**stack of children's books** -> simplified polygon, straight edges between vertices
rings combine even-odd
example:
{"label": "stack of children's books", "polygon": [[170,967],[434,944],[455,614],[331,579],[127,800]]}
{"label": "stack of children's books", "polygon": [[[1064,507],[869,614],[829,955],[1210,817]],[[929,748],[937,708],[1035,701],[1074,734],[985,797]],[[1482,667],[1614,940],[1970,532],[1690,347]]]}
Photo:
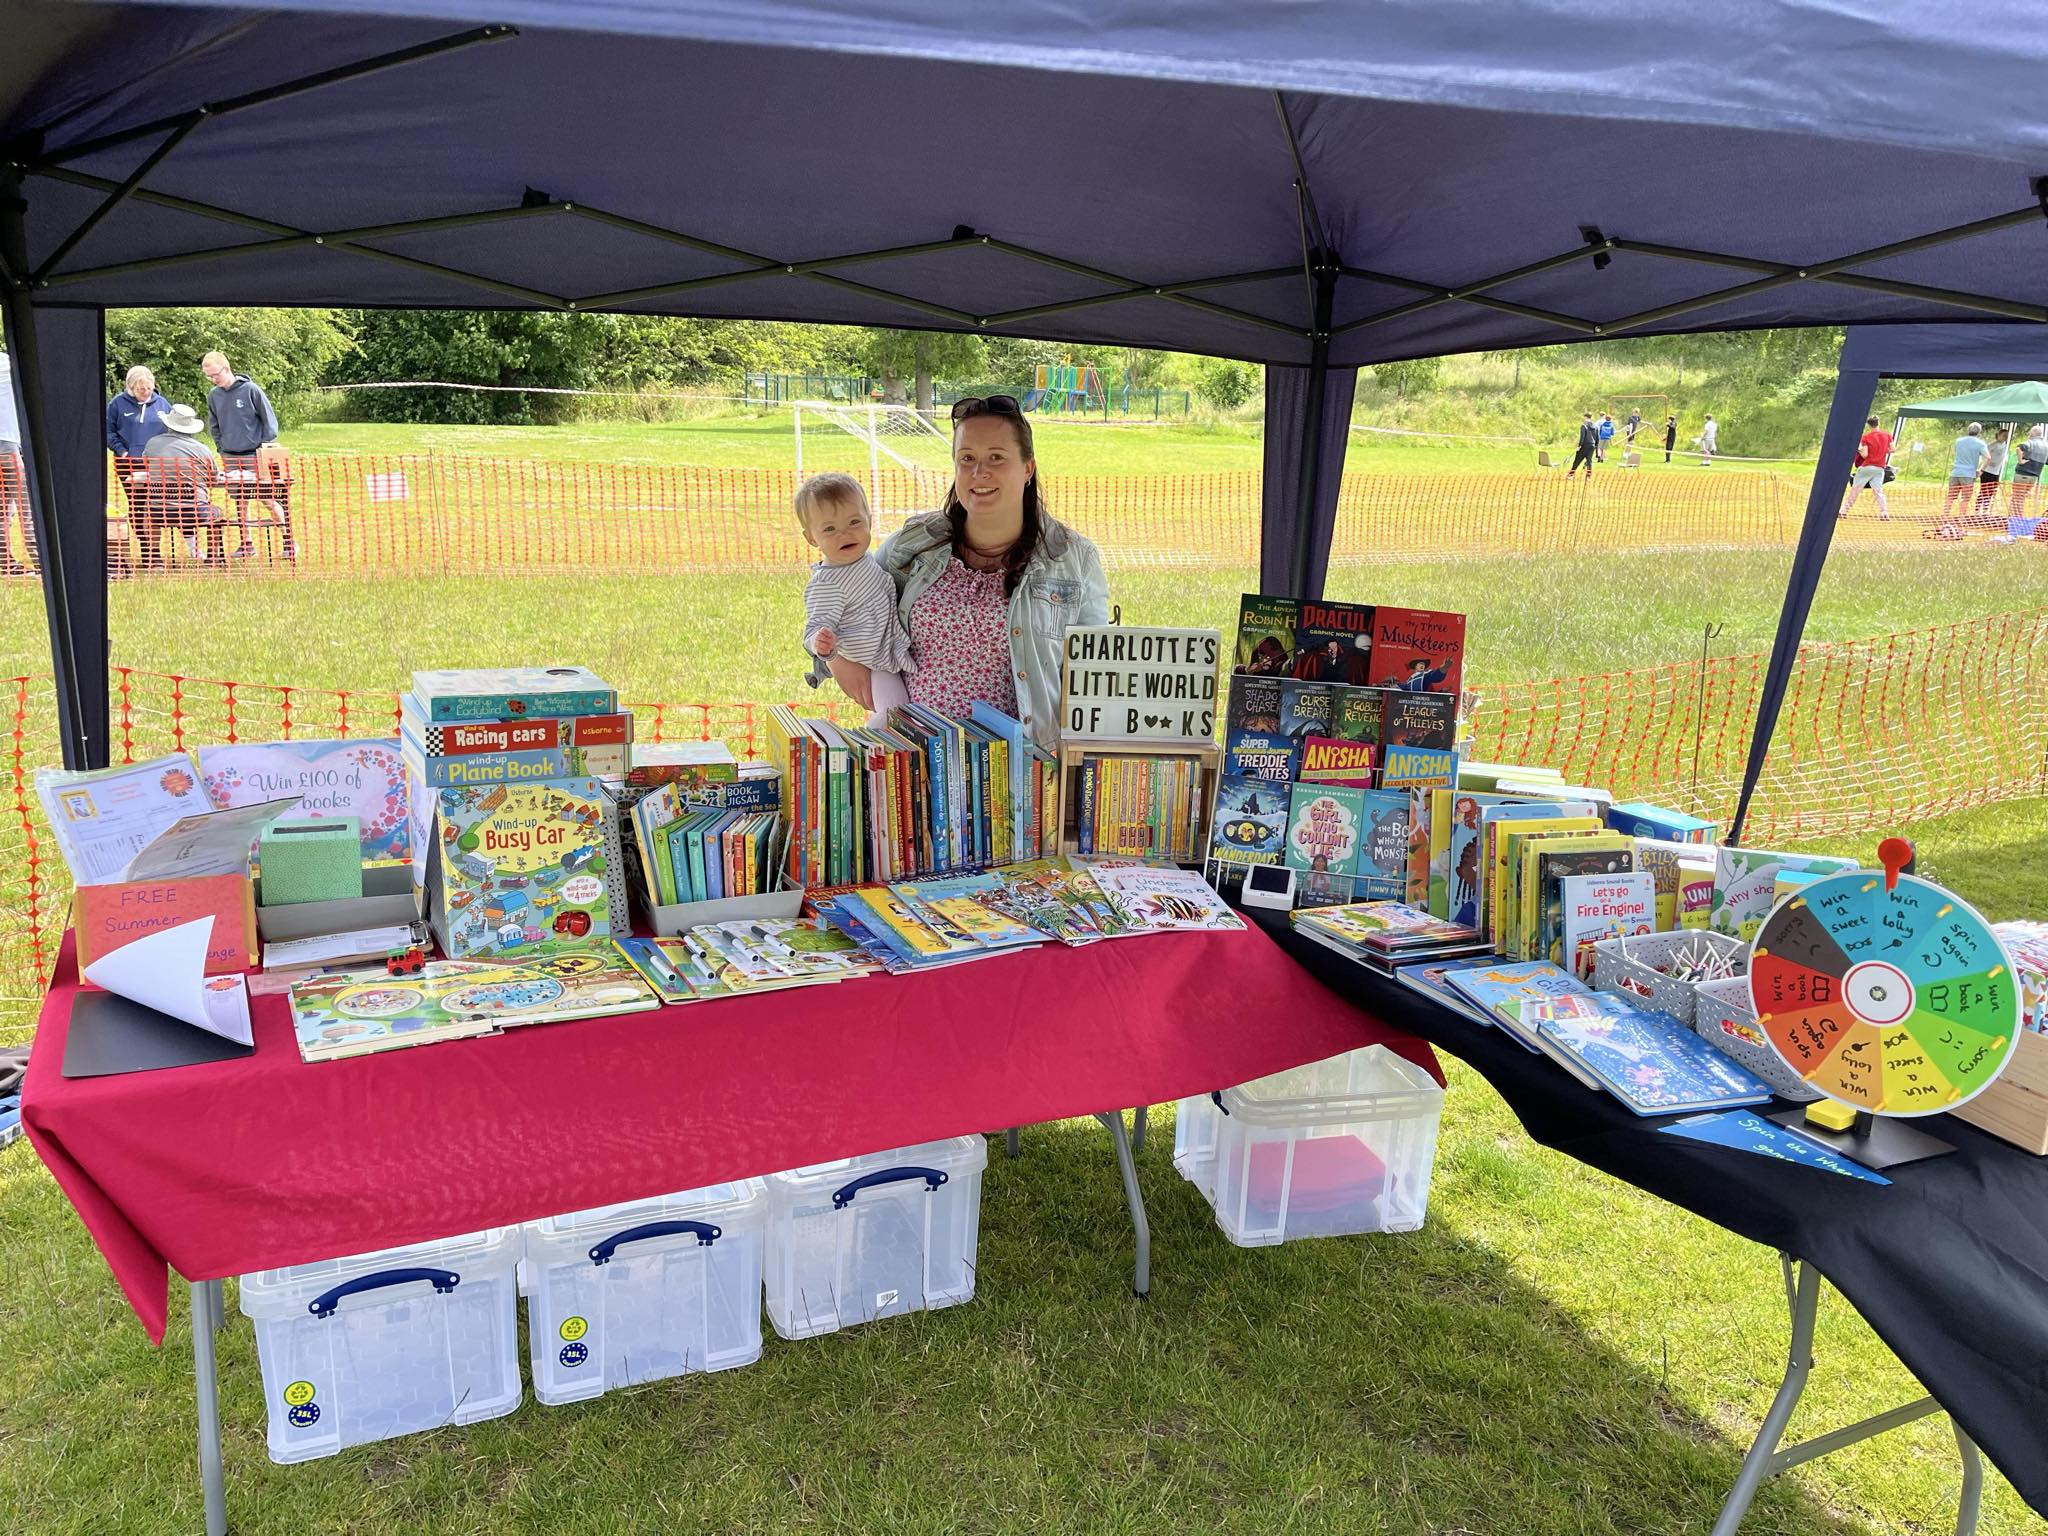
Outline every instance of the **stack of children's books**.
{"label": "stack of children's books", "polygon": [[1073,860],[1057,856],[970,874],[814,892],[810,907],[821,920],[848,936],[886,969],[898,974],[992,957],[1055,940],[1070,946],[1148,933],[1242,930],[1244,923],[1196,872],[1135,860]]}
{"label": "stack of children's books", "polygon": [[574,778],[623,776],[633,738],[633,717],[618,707],[617,692],[586,668],[564,667],[414,671],[411,690],[400,698],[400,752],[413,778],[428,788],[484,786]]}
{"label": "stack of children's books", "polygon": [[789,834],[781,865],[793,881],[810,888],[958,873],[1035,857],[1057,842],[1057,773],[1053,759],[1015,719],[978,702],[967,718],[957,720],[913,704],[890,711],[886,726],[857,728],[799,716],[783,705],[767,711],[771,761],[783,776]]}
{"label": "stack of children's books", "polygon": [[302,1058],[310,1063],[498,1032],[512,1027],[641,1011],[659,1006],[659,999],[633,968],[599,948],[531,965],[432,960],[410,974],[394,975],[384,968],[336,972],[298,982],[289,989],[294,1028]]}
{"label": "stack of children's books", "polygon": [[1233,888],[1250,865],[1285,863],[1301,871],[1300,898],[1305,904],[1339,904],[1377,898],[1422,901],[1426,851],[1418,795],[1455,781],[1457,727],[1466,621],[1457,613],[1248,595],[1242,597],[1236,656],[1225,718],[1225,754],[1212,825],[1208,872],[1221,889]]}
{"label": "stack of children's books", "polygon": [[678,1004],[840,982],[872,974],[880,968],[856,943],[839,932],[799,919],[761,919],[694,926],[675,938],[627,938],[616,941],[618,949],[665,1003]]}
{"label": "stack of children's books", "polygon": [[651,908],[772,892],[778,883],[782,842],[779,780],[771,775],[742,777],[689,789],[685,778],[673,778],[639,796],[629,812],[644,892]]}
{"label": "stack of children's books", "polygon": [[1474,929],[1445,921],[1415,907],[1396,901],[1378,901],[1338,906],[1296,909],[1290,916],[1295,929],[1312,940],[1382,972],[1391,973],[1396,966],[1427,960],[1441,960],[1483,953],[1487,948]]}
{"label": "stack of children's books", "polygon": [[1129,756],[1106,753],[1083,756],[1078,775],[1078,844],[1081,855],[1159,856],[1178,862],[1199,860],[1198,841],[1206,788],[1200,764],[1186,757]]}
{"label": "stack of children's books", "polygon": [[606,940],[613,921],[608,806],[597,779],[626,772],[632,717],[619,709],[616,691],[584,667],[417,671],[401,704],[401,753],[409,780],[416,843],[430,897],[429,917],[443,953],[452,959],[516,959],[561,945]]}

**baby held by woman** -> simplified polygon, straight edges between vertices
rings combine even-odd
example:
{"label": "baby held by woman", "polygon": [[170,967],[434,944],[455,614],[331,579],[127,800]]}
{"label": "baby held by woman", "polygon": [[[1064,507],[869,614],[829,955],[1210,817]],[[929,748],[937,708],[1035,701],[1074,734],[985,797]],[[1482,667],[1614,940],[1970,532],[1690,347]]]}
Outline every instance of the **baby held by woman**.
{"label": "baby held by woman", "polygon": [[896,583],[871,552],[872,521],[865,493],[850,475],[828,472],[806,480],[795,496],[795,509],[806,538],[820,553],[805,587],[804,647],[817,660],[810,680],[815,687],[824,671],[823,658],[838,654],[869,667],[872,673],[872,704],[878,718],[910,702],[903,678],[913,667],[909,636],[899,617]]}

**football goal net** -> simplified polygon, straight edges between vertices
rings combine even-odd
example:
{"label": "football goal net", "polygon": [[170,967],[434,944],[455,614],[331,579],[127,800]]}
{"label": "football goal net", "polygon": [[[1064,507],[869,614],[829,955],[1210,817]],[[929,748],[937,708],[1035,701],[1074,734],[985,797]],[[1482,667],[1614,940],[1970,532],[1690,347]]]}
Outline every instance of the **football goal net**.
{"label": "football goal net", "polygon": [[909,513],[936,509],[942,504],[951,476],[951,436],[931,416],[908,405],[881,403],[794,402],[792,406],[796,473],[799,479],[829,470],[848,473],[864,482],[879,534],[889,532]]}

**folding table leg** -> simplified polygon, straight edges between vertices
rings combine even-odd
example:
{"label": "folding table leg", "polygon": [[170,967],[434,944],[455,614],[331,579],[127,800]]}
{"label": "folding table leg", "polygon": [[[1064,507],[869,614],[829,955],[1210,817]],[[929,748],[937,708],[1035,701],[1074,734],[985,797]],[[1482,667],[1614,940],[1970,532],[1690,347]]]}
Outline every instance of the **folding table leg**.
{"label": "folding table leg", "polygon": [[1981,1503],[1983,1472],[1981,1457],[1973,1441],[1960,1426],[1951,1421],[1961,1458],[1962,1482],[1955,1536],[1971,1536],[1977,1526]]}
{"label": "folding table leg", "polygon": [[1792,1335],[1786,1370],[1773,1402],[1744,1460],[1736,1481],[1713,1528],[1711,1536],[1734,1536],[1760,1485],[1772,1471],[1776,1451],[1812,1367],[1812,1344],[1820,1279],[1819,1271],[1812,1265],[1781,1255],[1791,1313]]}
{"label": "folding table leg", "polygon": [[1111,1133],[1134,1229],[1135,1241],[1134,1294],[1142,1299],[1149,1296],[1149,1227],[1130,1142],[1126,1132],[1121,1111],[1098,1113],[1096,1117]]}
{"label": "folding table leg", "polygon": [[191,1281],[193,1347],[197,1396],[197,1431],[207,1536],[228,1536],[221,1448],[218,1388],[214,1335],[225,1315],[221,1281]]}
{"label": "folding table leg", "polygon": [[1021,1143],[1020,1128],[1012,1127],[1006,1131],[1006,1152],[1008,1157],[1014,1159],[1020,1156],[1021,1150]]}
{"label": "folding table leg", "polygon": [[1133,1119],[1132,1148],[1134,1153],[1142,1154],[1146,1137],[1149,1109],[1149,1105],[1140,1105],[1135,1108]]}

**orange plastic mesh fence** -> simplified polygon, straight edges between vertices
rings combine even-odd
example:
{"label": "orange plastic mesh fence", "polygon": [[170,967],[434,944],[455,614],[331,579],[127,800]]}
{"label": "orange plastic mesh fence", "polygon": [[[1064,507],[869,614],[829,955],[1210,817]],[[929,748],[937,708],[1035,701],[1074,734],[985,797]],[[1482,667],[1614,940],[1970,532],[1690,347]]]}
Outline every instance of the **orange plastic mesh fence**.
{"label": "orange plastic mesh fence", "polygon": [[[374,455],[297,455],[259,481],[253,468],[208,489],[207,513],[165,505],[166,491],[126,479],[139,460],[111,461],[107,560],[114,575],[287,574],[306,577],[638,570],[738,571],[799,569],[811,560],[790,507],[798,476],[790,469],[589,464],[440,454]],[[1780,474],[1713,471],[1630,471],[1609,464],[1593,483],[1546,471],[1407,474],[1348,473],[1342,481],[1331,558],[1335,566],[1372,561],[1792,545],[1808,494],[1805,480]],[[1257,568],[1262,478],[1249,471],[1180,475],[1050,477],[1048,505],[1096,541],[1109,565]],[[1845,544],[1915,545],[1942,522],[1943,487],[1893,485],[1886,520],[1866,494],[1837,532]],[[887,464],[861,474],[886,531],[909,509],[933,504],[937,477]],[[2004,533],[2011,496],[2002,488],[1978,516],[1973,493],[1958,528],[1972,539]],[[7,556],[29,553],[17,527],[4,533]]]}
{"label": "orange plastic mesh fence", "polygon": [[[1758,844],[1895,827],[1955,810],[2048,791],[2048,610],[1999,615],[1946,627],[1802,649],[1751,818],[1748,841]],[[1551,765],[1567,778],[1726,820],[1732,815],[1767,657],[1760,653],[1601,675],[1482,688],[1471,753],[1477,759]],[[131,761],[222,742],[386,735],[396,730],[396,695],[288,687],[116,669],[111,673],[114,760]],[[12,703],[9,762],[13,811],[0,831],[0,1001],[26,1002],[41,991],[65,923],[70,888],[33,789],[34,771],[59,760],[52,684],[46,676],[0,680]],[[762,750],[763,707],[749,703],[632,703],[645,740],[724,739],[742,756]],[[830,710],[840,721],[857,718],[856,707],[839,700]]]}
{"label": "orange plastic mesh fence", "polygon": [[[1879,829],[2013,797],[2048,792],[2048,610],[1997,615],[1956,625],[1846,642],[1804,646],[1798,656],[1744,840],[1758,844]],[[1607,786],[1620,795],[1664,802],[1727,823],[1735,809],[1768,656],[1758,653],[1626,672],[1483,688],[1472,753],[1481,760],[1553,765],[1571,782]]]}

